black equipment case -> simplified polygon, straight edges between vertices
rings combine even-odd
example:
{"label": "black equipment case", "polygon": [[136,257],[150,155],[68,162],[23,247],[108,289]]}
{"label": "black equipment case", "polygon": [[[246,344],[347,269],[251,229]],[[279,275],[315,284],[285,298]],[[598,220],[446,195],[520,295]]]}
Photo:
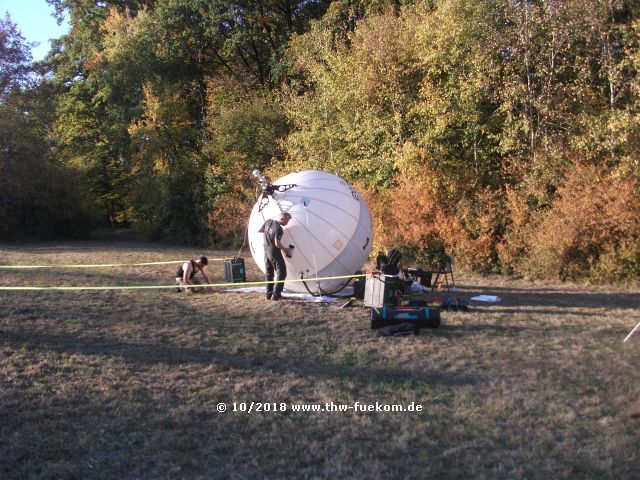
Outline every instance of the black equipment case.
{"label": "black equipment case", "polygon": [[239,257],[237,258],[227,259],[224,261],[225,279],[227,282],[238,283],[242,282],[246,282],[246,275],[244,259]]}
{"label": "black equipment case", "polygon": [[371,322],[371,328],[376,329],[391,325],[397,325],[405,323],[412,323],[420,327],[437,328],[440,324],[440,311],[437,309],[422,307],[401,306],[399,307],[393,307],[371,308],[370,318]]}

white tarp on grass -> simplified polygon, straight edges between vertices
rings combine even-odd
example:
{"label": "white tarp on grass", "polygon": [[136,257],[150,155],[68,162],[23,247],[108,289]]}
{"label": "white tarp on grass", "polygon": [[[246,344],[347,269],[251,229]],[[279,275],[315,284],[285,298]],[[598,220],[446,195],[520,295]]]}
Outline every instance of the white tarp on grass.
{"label": "white tarp on grass", "polygon": [[[341,291],[333,296],[315,296],[308,294],[293,292],[285,288],[282,294],[284,299],[290,298],[301,299],[309,302],[320,303],[326,302],[324,303],[332,302],[336,296],[343,297],[349,297],[353,296],[353,286],[348,286]],[[225,289],[224,292],[241,293],[253,292],[265,295],[266,287],[243,287],[241,288]]]}

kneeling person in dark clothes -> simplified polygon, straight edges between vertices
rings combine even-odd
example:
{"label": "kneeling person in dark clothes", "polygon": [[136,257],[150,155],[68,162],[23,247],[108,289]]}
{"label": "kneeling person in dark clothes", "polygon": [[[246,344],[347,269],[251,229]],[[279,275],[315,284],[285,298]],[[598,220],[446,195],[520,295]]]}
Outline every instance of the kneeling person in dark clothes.
{"label": "kneeling person in dark clothes", "polygon": [[186,291],[192,293],[203,291],[202,289],[196,288],[184,288],[185,285],[199,284],[199,282],[193,278],[199,269],[208,284],[212,283],[203,268],[209,263],[207,257],[203,256],[198,259],[193,259],[181,265],[176,274],[176,283],[180,286],[178,290]]}
{"label": "kneeling person in dark clothes", "polygon": [[[289,213],[282,213],[277,220],[270,219],[266,221],[259,231],[264,234],[264,247],[266,280],[270,282],[274,281],[274,269],[277,275],[276,280],[281,281],[285,280],[287,274],[286,267],[282,252],[289,256],[291,255],[291,248],[285,247],[281,242],[283,231],[282,227],[287,225],[292,217]],[[266,299],[280,300],[285,283],[268,283],[266,289]]]}

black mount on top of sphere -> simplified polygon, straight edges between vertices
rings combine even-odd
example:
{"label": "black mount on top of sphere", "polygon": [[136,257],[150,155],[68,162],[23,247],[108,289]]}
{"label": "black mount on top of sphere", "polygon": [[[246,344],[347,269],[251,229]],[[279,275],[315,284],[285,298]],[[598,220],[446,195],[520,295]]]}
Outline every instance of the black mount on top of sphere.
{"label": "black mount on top of sphere", "polygon": [[266,178],[260,171],[256,169],[251,173],[257,177],[261,188],[263,189],[261,196],[259,206],[259,211],[260,213],[269,202],[269,196],[273,197],[273,194],[276,192],[282,193],[296,186],[296,184],[278,185],[271,185]]}

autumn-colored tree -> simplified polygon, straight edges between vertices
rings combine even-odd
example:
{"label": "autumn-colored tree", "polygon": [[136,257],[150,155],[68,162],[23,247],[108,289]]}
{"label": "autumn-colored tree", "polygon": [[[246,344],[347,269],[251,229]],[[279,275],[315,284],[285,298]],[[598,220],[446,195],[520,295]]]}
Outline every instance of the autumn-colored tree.
{"label": "autumn-colored tree", "polygon": [[530,254],[526,262],[525,271],[535,276],[576,280],[591,277],[594,281],[636,280],[640,273],[640,190],[637,180],[630,178],[614,178],[600,166],[576,164],[569,175],[565,184],[559,191],[552,207],[546,214],[539,227],[532,233]]}
{"label": "autumn-colored tree", "polygon": [[[71,32],[59,39],[40,69],[54,73],[54,82],[30,83],[28,59],[14,26],[5,20],[0,45],[0,103],[4,125],[27,123],[23,132],[10,132],[8,143],[47,161],[51,178],[77,170],[87,177],[86,190],[111,224],[134,224],[150,236],[182,240],[240,241],[256,191],[251,171],[258,167],[274,178],[295,169],[314,168],[332,171],[358,186],[370,201],[379,249],[401,244],[408,251],[456,250],[460,265],[476,270],[569,278],[630,279],[638,269],[635,198],[640,180],[640,7],[635,0],[270,0],[252,1],[204,0],[48,0],[72,25]],[[610,209],[610,217],[598,216],[599,209]],[[20,110],[38,110],[27,119]]]}
{"label": "autumn-colored tree", "polygon": [[320,23],[304,36],[294,39],[289,52],[293,78],[299,78],[287,88],[286,110],[293,129],[287,140],[288,159],[287,164],[290,168],[310,167],[330,170],[349,180],[377,188],[389,187],[397,170],[396,155],[410,138],[414,130],[414,115],[411,109],[417,95],[421,75],[415,48],[416,43],[415,30],[411,25],[417,19],[398,17],[392,9],[383,14],[357,21],[352,31],[347,31],[344,37],[336,38],[331,31],[320,28]]}
{"label": "autumn-colored tree", "polygon": [[2,87],[0,91],[0,239],[9,240],[83,234],[84,229],[93,225],[91,210],[87,205],[82,178],[71,168],[60,164],[54,156],[49,134],[54,115],[54,105],[57,89],[48,81],[35,82],[36,72],[31,64],[27,45],[8,15],[4,21],[0,20],[0,75]]}

